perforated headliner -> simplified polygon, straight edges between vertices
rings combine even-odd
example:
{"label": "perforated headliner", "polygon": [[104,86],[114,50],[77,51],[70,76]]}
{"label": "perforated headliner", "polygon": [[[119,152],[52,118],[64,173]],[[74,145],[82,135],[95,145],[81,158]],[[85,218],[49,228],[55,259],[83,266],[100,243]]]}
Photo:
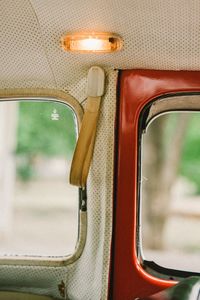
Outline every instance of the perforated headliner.
{"label": "perforated headliner", "polygon": [[[52,87],[63,88],[75,95],[75,83],[82,81],[88,67],[95,64],[105,66],[109,68],[129,68],[170,69],[200,70],[200,20],[199,16],[200,10],[200,2],[196,0],[189,1],[185,0],[119,0],[42,0],[0,0],[1,18],[1,49],[0,53],[1,79],[0,87]],[[59,46],[60,37],[66,32],[84,30],[111,31],[120,34],[124,40],[124,47],[123,51],[112,55],[108,54],[101,55],[88,54],[80,55],[69,53],[64,53]],[[78,98],[83,97],[78,92]]]}

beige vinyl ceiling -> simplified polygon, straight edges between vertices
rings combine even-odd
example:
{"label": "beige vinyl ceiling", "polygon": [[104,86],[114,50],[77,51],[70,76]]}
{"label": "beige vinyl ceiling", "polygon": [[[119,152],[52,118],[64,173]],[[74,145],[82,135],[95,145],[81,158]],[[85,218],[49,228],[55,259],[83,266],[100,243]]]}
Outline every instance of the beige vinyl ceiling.
{"label": "beige vinyl ceiling", "polygon": [[[0,0],[1,24],[0,60],[1,72],[0,88],[19,87],[46,87],[64,89],[77,96],[81,100],[83,96],[81,87],[79,92],[75,91],[77,84],[84,86],[84,78],[89,65],[101,65],[108,69],[117,68],[123,69],[138,68],[148,69],[195,70],[200,70],[200,0],[194,0],[119,0],[16,0]],[[124,48],[121,52],[113,54],[79,54],[65,53],[60,47],[60,38],[65,32],[82,31],[108,31],[120,34],[124,40]]]}

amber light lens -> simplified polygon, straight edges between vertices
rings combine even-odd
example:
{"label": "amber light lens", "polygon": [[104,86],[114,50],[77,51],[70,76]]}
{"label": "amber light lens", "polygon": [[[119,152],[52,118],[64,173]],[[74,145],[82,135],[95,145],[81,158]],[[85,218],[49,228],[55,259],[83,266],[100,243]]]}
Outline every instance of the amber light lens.
{"label": "amber light lens", "polygon": [[98,33],[92,32],[94,33],[79,33],[69,34],[61,38],[61,42],[62,48],[66,51],[70,51],[86,53],[106,53],[118,51],[122,48],[122,39],[118,35],[110,33]]}

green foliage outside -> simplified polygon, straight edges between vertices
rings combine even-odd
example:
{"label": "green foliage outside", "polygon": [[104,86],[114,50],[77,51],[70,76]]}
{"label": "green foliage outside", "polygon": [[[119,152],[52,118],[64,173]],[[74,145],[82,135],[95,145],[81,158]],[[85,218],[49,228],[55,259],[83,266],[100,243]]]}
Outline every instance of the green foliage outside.
{"label": "green foliage outside", "polygon": [[[197,194],[200,194],[200,113],[196,112],[191,112],[186,113],[182,112],[175,112],[171,113],[168,113],[161,116],[154,120],[150,127],[153,123],[157,126],[163,126],[162,129],[163,134],[161,137],[157,136],[158,139],[162,138],[162,142],[163,146],[158,149],[157,155],[160,155],[165,158],[168,154],[168,152],[177,150],[174,146],[174,136],[175,132],[179,130],[180,123],[180,116],[185,114],[189,117],[186,120],[186,130],[182,137],[183,140],[180,159],[179,164],[178,176],[184,177],[189,181],[194,184]],[[160,122],[161,118],[165,122]]]}
{"label": "green foliage outside", "polygon": [[185,135],[184,140],[180,165],[180,174],[195,184],[197,191],[198,194],[200,194],[200,114],[198,113],[192,113],[188,123],[187,130]]}
{"label": "green foliage outside", "polygon": [[[33,175],[33,163],[35,156],[46,156],[50,157],[55,156],[61,156],[65,158],[70,159],[74,149],[76,140],[76,130],[74,118],[74,114],[70,108],[64,104],[57,102],[38,101],[26,102],[24,101],[19,103],[17,138],[17,144],[16,153],[19,158],[21,158],[21,162],[18,166],[17,171],[18,175],[24,180],[29,180]],[[58,120],[54,120],[58,117]]]}
{"label": "green foliage outside", "polygon": [[[34,175],[33,164],[34,157],[39,156],[46,156],[50,157],[55,156],[61,156],[70,159],[71,156],[75,147],[76,137],[76,131],[74,117],[74,112],[64,104],[57,102],[23,101],[19,103],[17,141],[16,155],[21,158],[22,163],[19,164],[17,171],[22,180],[28,180]],[[200,195],[200,117],[199,113],[192,113],[190,117],[185,135],[180,163],[179,174],[195,184],[197,192]],[[165,148],[167,152],[171,150],[166,146],[174,142],[169,140],[173,130],[178,130],[177,113],[166,115],[168,119],[165,129]],[[52,120],[53,114],[59,114],[59,120]]]}

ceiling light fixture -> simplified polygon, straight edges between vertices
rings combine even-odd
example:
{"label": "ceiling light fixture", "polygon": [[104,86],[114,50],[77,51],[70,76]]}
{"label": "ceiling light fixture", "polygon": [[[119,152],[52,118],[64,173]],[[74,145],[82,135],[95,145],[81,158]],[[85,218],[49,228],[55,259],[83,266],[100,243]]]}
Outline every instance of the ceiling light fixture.
{"label": "ceiling light fixture", "polygon": [[123,42],[120,36],[115,34],[102,32],[88,32],[84,33],[76,33],[68,34],[65,36],[61,38],[61,42],[62,48],[66,51],[71,51],[83,53],[109,53],[113,52],[118,51],[122,48]]}

